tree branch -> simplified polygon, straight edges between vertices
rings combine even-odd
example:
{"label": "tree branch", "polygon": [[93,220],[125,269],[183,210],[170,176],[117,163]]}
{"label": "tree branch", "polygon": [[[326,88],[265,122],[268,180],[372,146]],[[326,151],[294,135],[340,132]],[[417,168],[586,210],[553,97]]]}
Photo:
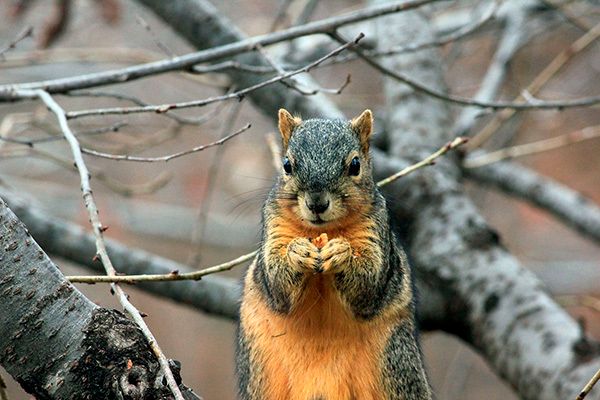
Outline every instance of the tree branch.
{"label": "tree branch", "polygon": [[[96,252],[94,237],[79,226],[47,215],[38,208],[32,207],[17,195],[5,189],[0,189],[0,197],[4,198],[14,212],[26,225],[39,244],[47,252],[74,262],[96,271],[103,271],[102,265],[93,258]],[[200,281],[168,282],[160,283],[140,283],[139,287],[156,295],[168,298],[180,303],[189,305],[208,313],[235,319],[237,315],[240,287],[236,281],[218,276],[206,276]],[[129,274],[169,274],[176,270],[183,274],[191,271],[187,266],[144,251],[126,246],[109,239],[105,239],[106,247],[114,263],[120,266],[120,271]]]}
{"label": "tree branch", "polygon": [[[492,100],[500,89],[505,77],[508,64],[518,49],[524,37],[527,36],[527,28],[526,21],[531,7],[525,2],[514,2],[506,5],[509,9],[504,19],[504,27],[502,35],[498,43],[496,51],[489,65],[485,75],[474,98],[478,100]],[[474,108],[464,108],[456,119],[453,130],[455,135],[466,135],[476,121],[481,110]]]}
{"label": "tree branch", "polygon": [[464,168],[463,172],[466,177],[480,183],[493,187],[530,203],[552,214],[564,223],[595,242],[600,244],[600,207],[596,204],[579,193],[561,184],[543,176],[527,168],[512,162],[500,162],[477,168]]}
{"label": "tree branch", "polygon": [[[170,390],[162,384],[161,368],[141,331],[135,323],[117,311],[100,308],[90,301],[68,282],[33,239],[27,229],[10,210],[4,201],[0,198],[0,289],[1,293],[0,322],[0,363],[21,385],[26,391],[41,399],[55,399],[142,398],[165,399],[172,398]],[[199,399],[182,384],[181,389],[187,399]]]}
{"label": "tree branch", "polygon": [[156,105],[150,105],[134,107],[121,107],[91,110],[70,111],[66,116],[70,119],[96,115],[125,114],[148,112],[161,113],[176,109],[205,106],[213,103],[231,99],[241,99],[248,94],[277,82],[281,82],[290,77],[307,72],[322,63],[326,60],[357,44],[365,36],[361,33],[356,38],[341,45],[322,57],[302,67],[290,72],[283,72],[276,76],[252,85],[238,91],[219,96],[215,96],[210,98],[179,103],[175,103]]}
{"label": "tree branch", "polygon": [[[116,271],[107,252],[103,236],[104,229],[99,218],[99,212],[95,202],[90,184],[91,176],[84,161],[79,142],[69,127],[65,113],[61,106],[45,91],[39,90],[17,90],[14,95],[25,97],[38,97],[55,115],[59,123],[61,131],[69,144],[73,155],[75,165],[80,175],[81,189],[84,203],[89,216],[95,238],[96,255],[100,260],[108,275],[116,275]],[[118,285],[113,283],[110,288],[117,296],[120,303],[139,327],[148,341],[148,344],[157,357],[166,381],[176,400],[183,400],[183,396],[179,389],[165,356],[137,308],[130,302],[128,296]]]}
{"label": "tree branch", "polygon": [[[574,397],[600,365],[599,353],[588,348],[584,353],[577,350],[577,343],[588,343],[579,326],[542,288],[541,282],[500,245],[498,236],[485,222],[459,182],[460,172],[456,161],[448,157],[440,160],[437,168],[423,169],[387,188],[391,197],[403,200],[396,203],[396,210],[410,222],[410,252],[417,266],[417,274],[442,289],[446,303],[446,330],[453,332],[472,345],[485,357],[499,375],[509,382],[523,399],[554,400]],[[391,156],[412,159],[451,139],[447,130],[449,114],[447,103],[430,99],[391,78],[383,82],[388,110],[386,125]],[[378,43],[428,40],[431,34],[428,18],[420,12],[410,12],[388,17],[378,22]],[[439,55],[432,51],[423,51],[407,56],[387,58],[383,62],[388,70],[398,71],[422,82],[427,82],[438,91],[444,90]],[[377,156],[374,169],[380,177],[400,168],[395,160]]]}
{"label": "tree branch", "polygon": [[[410,0],[408,1],[398,1],[378,7],[373,7],[310,23],[281,31],[246,39],[241,41],[230,40],[226,42],[236,42],[210,49],[173,58],[121,69],[45,81],[5,85],[0,85],[0,101],[10,101],[19,100],[19,96],[15,96],[15,91],[28,89],[32,90],[42,89],[51,94],[60,93],[114,83],[120,83],[171,71],[188,69],[196,64],[234,56],[238,54],[254,50],[257,44],[266,46],[307,35],[328,32],[345,25],[391,13],[400,12],[440,0]],[[161,10],[165,12],[169,11],[185,14],[187,10],[195,10],[196,6],[188,3],[192,0],[176,1],[175,7],[169,7],[169,1]],[[188,17],[198,17],[193,12]],[[199,29],[188,25],[187,29]],[[158,9],[161,4],[153,4]],[[208,42],[204,46],[211,46]],[[166,3],[161,1],[155,3]]]}

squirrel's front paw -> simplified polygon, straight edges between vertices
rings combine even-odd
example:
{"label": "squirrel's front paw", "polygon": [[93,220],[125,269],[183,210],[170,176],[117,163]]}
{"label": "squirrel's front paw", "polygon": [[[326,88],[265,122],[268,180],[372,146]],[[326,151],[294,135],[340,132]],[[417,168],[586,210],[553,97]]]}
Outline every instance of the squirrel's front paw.
{"label": "squirrel's front paw", "polygon": [[323,263],[322,265],[323,273],[336,273],[342,271],[349,265],[352,258],[352,249],[350,244],[346,239],[340,238],[334,238],[336,239],[329,240],[325,246],[321,249],[321,256]]}
{"label": "squirrel's front paw", "polygon": [[296,238],[289,242],[287,249],[287,260],[289,265],[293,268],[301,272],[320,272],[322,262],[320,253],[318,248],[306,238]]}

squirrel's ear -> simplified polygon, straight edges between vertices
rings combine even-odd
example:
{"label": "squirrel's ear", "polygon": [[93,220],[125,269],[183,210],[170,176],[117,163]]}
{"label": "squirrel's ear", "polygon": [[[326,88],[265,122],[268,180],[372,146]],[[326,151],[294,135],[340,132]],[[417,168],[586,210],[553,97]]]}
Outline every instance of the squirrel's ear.
{"label": "squirrel's ear", "polygon": [[364,153],[368,153],[369,147],[369,139],[373,129],[373,116],[371,110],[367,109],[357,117],[351,120],[351,126],[358,136],[361,144],[361,147]]}
{"label": "squirrel's ear", "polygon": [[302,123],[301,118],[297,117],[293,117],[288,111],[283,108],[279,110],[278,115],[279,120],[278,123],[278,127],[282,137],[284,152],[287,147],[293,131],[296,127]]}

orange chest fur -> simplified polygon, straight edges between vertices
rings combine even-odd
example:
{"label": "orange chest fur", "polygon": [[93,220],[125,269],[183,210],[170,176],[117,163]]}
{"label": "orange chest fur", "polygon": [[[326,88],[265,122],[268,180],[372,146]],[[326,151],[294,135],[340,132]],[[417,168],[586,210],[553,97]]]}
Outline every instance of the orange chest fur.
{"label": "orange chest fur", "polygon": [[347,400],[353,399],[380,400],[386,399],[381,379],[381,364],[386,343],[394,327],[382,320],[366,321],[356,320],[342,303],[333,285],[332,278],[319,275],[310,279],[299,303],[289,315],[279,315],[270,310],[253,284],[252,279],[247,279],[241,314],[241,322],[248,339],[255,372],[260,382],[265,399],[277,399],[304,400],[316,398]]}

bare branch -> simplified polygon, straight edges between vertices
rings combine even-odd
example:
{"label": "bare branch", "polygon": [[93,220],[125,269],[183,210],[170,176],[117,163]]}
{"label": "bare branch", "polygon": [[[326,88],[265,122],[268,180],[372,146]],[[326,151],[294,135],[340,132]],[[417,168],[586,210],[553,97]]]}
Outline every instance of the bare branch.
{"label": "bare branch", "polygon": [[246,39],[230,44],[169,59],[121,69],[45,81],[5,85],[0,85],[0,101],[12,101],[19,100],[19,96],[15,94],[16,91],[26,89],[42,89],[49,93],[60,93],[114,83],[120,83],[148,76],[171,71],[188,69],[197,64],[236,55],[245,52],[252,51],[258,43],[265,46],[312,34],[326,33],[342,26],[392,13],[404,11],[419,7],[440,0],[411,0],[407,1],[396,1],[392,3],[348,13],[340,16],[325,19],[273,33]]}
{"label": "bare branch", "polygon": [[468,142],[468,138],[462,137],[458,137],[453,140],[440,148],[429,156],[418,162],[402,169],[402,170],[388,177],[377,182],[377,186],[382,187],[394,181],[411,173],[420,168],[431,165],[435,164],[435,160],[445,154],[449,151],[454,149]]}
{"label": "bare branch", "polygon": [[[505,24],[503,32],[494,55],[489,65],[485,75],[474,98],[483,101],[488,101],[493,100],[500,88],[505,77],[507,66],[522,42],[523,38],[527,33],[527,19],[529,8],[524,2],[515,2],[511,4],[512,9],[505,18]],[[473,125],[481,111],[475,108],[464,108],[455,121],[453,131],[455,135],[465,135]]]}
{"label": "bare branch", "polygon": [[590,380],[583,389],[577,396],[575,400],[582,400],[587,396],[594,386],[600,379],[600,369],[599,369]]}
{"label": "bare branch", "polygon": [[515,158],[547,151],[567,146],[576,143],[600,137],[600,125],[588,127],[552,138],[525,144],[508,147],[499,150],[486,153],[469,156],[462,161],[465,168],[475,168],[508,159]]}
{"label": "bare branch", "polygon": [[551,213],[567,225],[596,242],[600,244],[600,207],[577,192],[567,187],[526,168],[510,162],[500,162],[482,167],[463,169],[466,177],[480,183],[494,187],[506,193],[517,197]]}
{"label": "bare branch", "polygon": [[205,149],[220,145],[248,130],[252,125],[248,123],[243,127],[236,131],[216,141],[203,145],[198,146],[179,152],[164,156],[156,157],[146,157],[126,155],[118,155],[105,153],[86,148],[81,148],[81,152],[87,154],[103,158],[120,161],[152,162],[167,162],[173,159],[205,150]]}
{"label": "bare branch", "polygon": [[[600,36],[600,22],[579,38],[566,49],[560,52],[534,79],[521,93],[537,94],[550,79],[554,76],[577,54],[586,48]],[[482,129],[472,138],[469,144],[469,148],[474,149],[479,147],[489,139],[497,130],[500,126],[514,115],[515,110],[508,109],[502,111],[497,115]],[[525,101],[524,96],[520,95],[514,101]]]}
{"label": "bare branch", "polygon": [[[83,91],[69,92],[64,95],[72,97],[105,97],[128,101],[142,107],[147,107],[149,104],[136,97],[119,93],[96,91]],[[202,125],[217,115],[223,109],[218,104],[214,109],[199,117],[191,118],[182,117],[172,112],[160,113],[171,119],[183,125]],[[69,113],[67,111],[67,118],[72,118]]]}
{"label": "bare branch", "polygon": [[[600,95],[593,96],[569,100],[541,100],[533,103],[493,101],[481,101],[460,96],[448,94],[434,89],[423,84],[407,76],[390,69],[368,56],[361,50],[357,48],[350,49],[368,64],[383,74],[392,78],[411,87],[419,92],[443,101],[464,106],[474,106],[482,108],[497,109],[523,110],[540,109],[558,109],[584,107],[591,106],[600,103]],[[339,42],[344,43],[345,39],[337,33],[333,31],[330,35]]]}
{"label": "bare branch", "polygon": [[271,78],[238,91],[224,95],[211,97],[206,99],[178,103],[133,107],[121,107],[90,110],[72,111],[67,113],[67,117],[71,119],[95,115],[124,114],[149,112],[162,113],[175,109],[205,106],[213,103],[231,99],[242,99],[245,95],[274,83],[282,81],[288,78],[302,73],[306,73],[326,60],[357,44],[364,36],[361,32],[354,40],[349,41],[338,47],[326,55],[308,64],[303,67]]}
{"label": "bare branch", "polygon": [[7,44],[0,48],[0,60],[4,60],[5,53],[16,47],[18,43],[27,38],[31,36],[33,32],[33,26],[26,26],[22,31],[18,33],[16,37]]}
{"label": "bare branch", "polygon": [[[90,183],[90,174],[84,161],[78,140],[70,129],[64,110],[46,91],[38,90],[19,90],[14,94],[24,97],[38,97],[55,114],[63,133],[71,148],[75,163],[79,172],[84,203],[89,215],[95,239],[97,255],[100,259],[108,275],[116,276],[116,271],[108,255],[103,236],[104,229],[98,217],[99,212],[92,194]],[[161,370],[176,400],[183,400],[183,396],[180,391],[165,356],[153,335],[145,323],[141,314],[129,300],[124,291],[116,284],[112,284],[110,288],[117,294],[119,301],[124,308],[128,312],[147,338],[150,347],[156,356],[161,366]]]}
{"label": "bare branch", "polygon": [[85,283],[89,284],[102,283],[125,283],[148,282],[182,281],[187,280],[199,280],[208,275],[216,273],[230,270],[236,266],[243,264],[253,259],[256,255],[258,251],[253,251],[230,261],[196,271],[181,273],[174,271],[168,274],[154,274],[126,275],[108,276],[104,275],[98,276],[68,276],[69,281],[73,283]]}

